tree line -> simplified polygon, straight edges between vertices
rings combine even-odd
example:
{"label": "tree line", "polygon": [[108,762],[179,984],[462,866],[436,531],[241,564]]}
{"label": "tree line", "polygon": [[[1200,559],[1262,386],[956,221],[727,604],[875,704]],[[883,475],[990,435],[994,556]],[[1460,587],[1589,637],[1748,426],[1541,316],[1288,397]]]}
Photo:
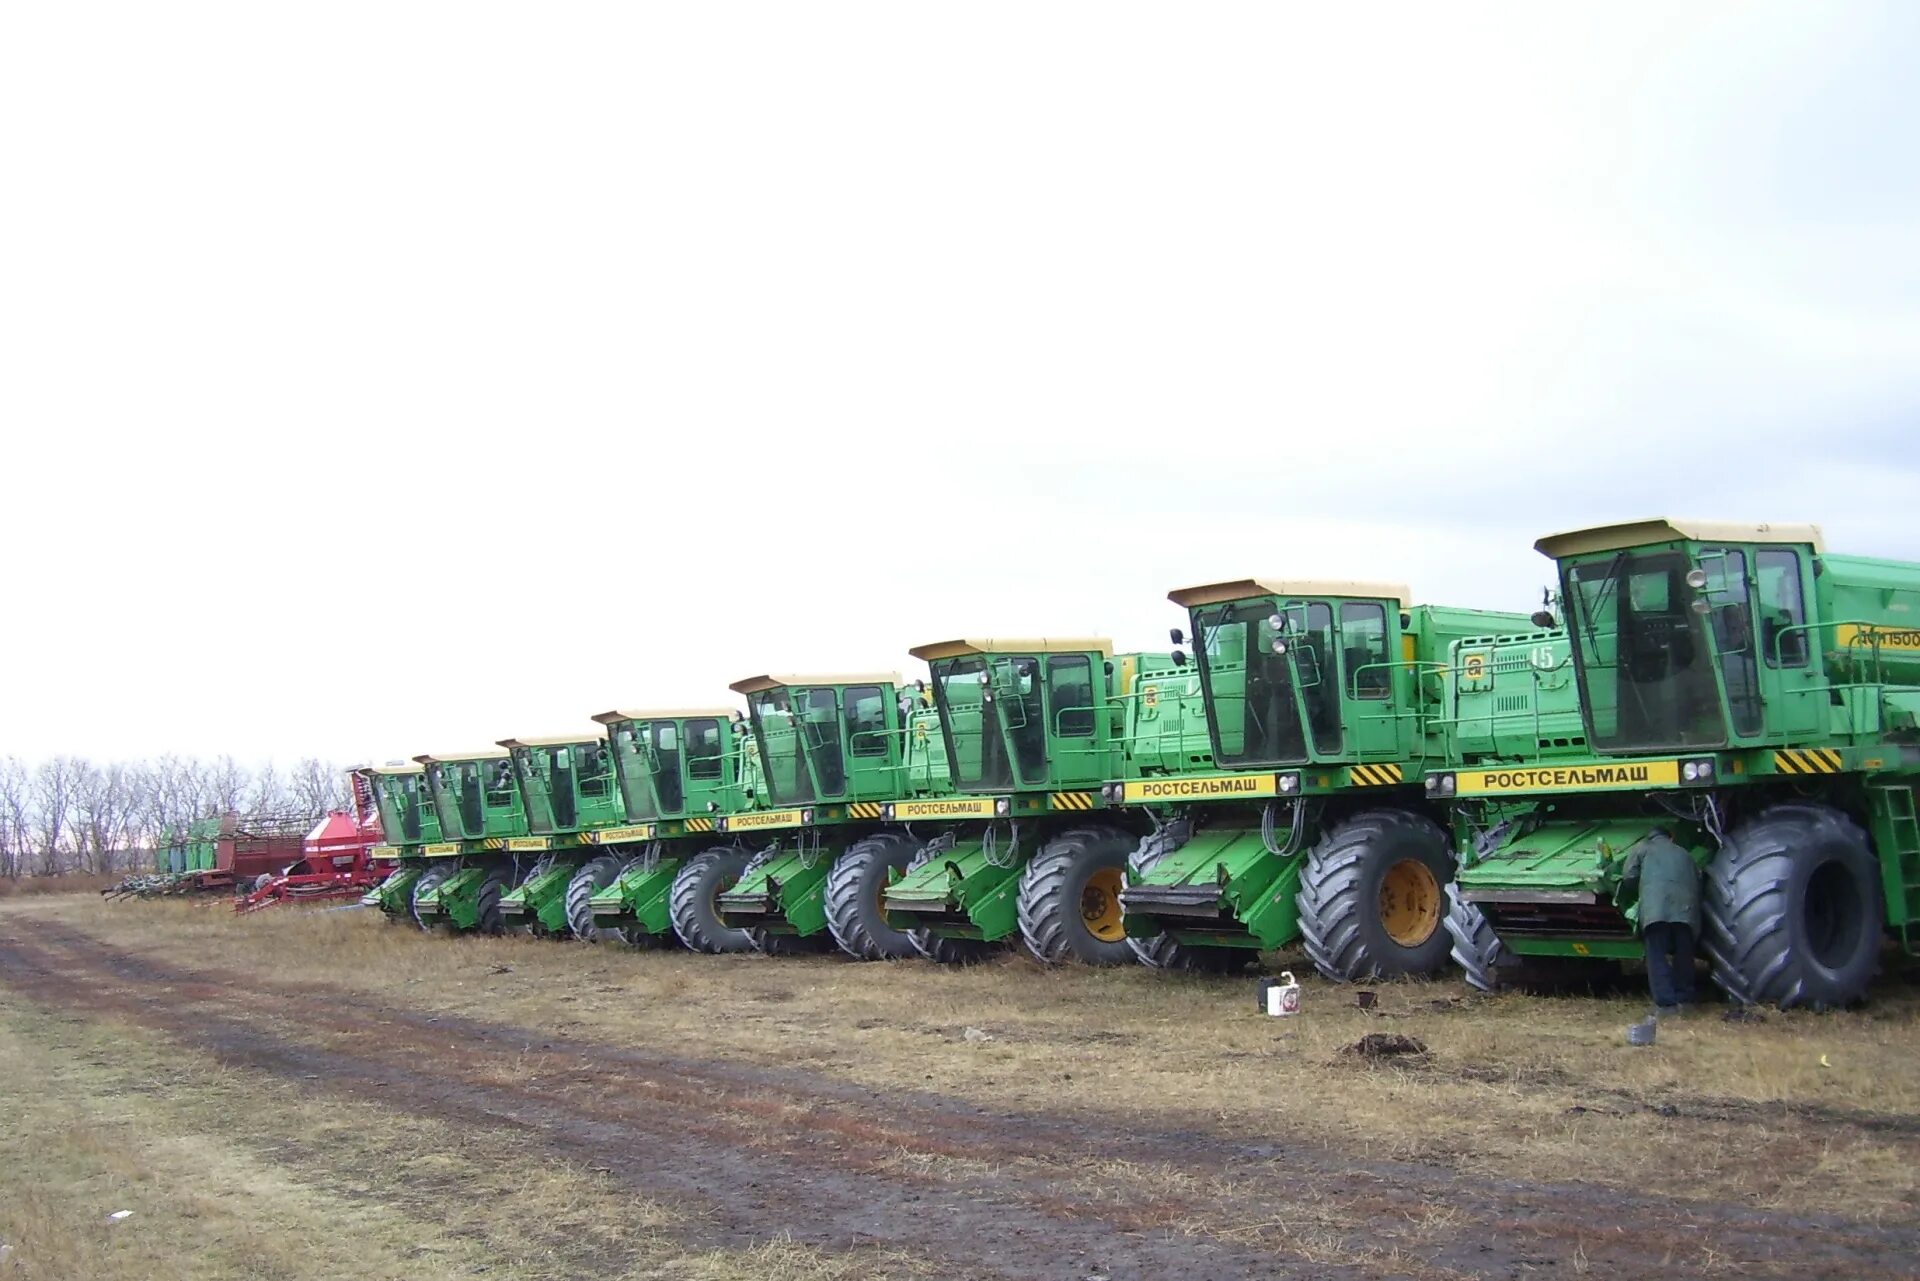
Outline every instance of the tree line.
{"label": "tree line", "polygon": [[31,763],[12,756],[0,758],[0,877],[69,873],[118,873],[144,869],[151,864],[151,851],[170,827],[180,831],[195,820],[235,812],[245,825],[278,829],[309,828],[330,810],[349,808],[350,788],[340,767],[309,757],[283,769],[270,761],[251,768],[226,755],[212,759],[166,755],[156,759],[99,763],[79,756],[55,756]]}

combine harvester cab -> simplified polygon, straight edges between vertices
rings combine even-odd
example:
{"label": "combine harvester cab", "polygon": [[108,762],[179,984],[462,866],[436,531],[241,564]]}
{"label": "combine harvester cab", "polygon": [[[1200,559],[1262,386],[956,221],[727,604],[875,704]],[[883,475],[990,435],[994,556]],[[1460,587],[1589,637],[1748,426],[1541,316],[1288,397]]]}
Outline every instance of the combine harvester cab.
{"label": "combine harvester cab", "polygon": [[1431,796],[1425,775],[1444,759],[1448,654],[1456,640],[1528,627],[1525,616],[1409,604],[1407,589],[1395,585],[1241,580],[1173,591],[1169,598],[1189,611],[1195,656],[1184,700],[1197,692],[1203,720],[1196,726],[1188,702],[1172,735],[1143,721],[1129,737],[1124,776],[1101,789],[1104,803],[1148,814],[1153,829],[1132,854],[1123,900],[1129,943],[1144,963],[1160,968],[1232,971],[1263,950],[1301,941],[1321,973],[1336,980],[1433,972],[1447,963],[1446,891],[1453,869],[1441,797]]}
{"label": "combine harvester cab", "polygon": [[747,799],[754,808],[719,818],[719,830],[748,842],[755,852],[717,903],[727,925],[746,929],[760,951],[783,952],[839,947],[860,959],[887,959],[916,954],[907,935],[885,922],[881,904],[884,890],[919,852],[919,841],[883,819],[886,804],[946,792],[944,749],[938,738],[937,715],[919,695],[906,692],[897,673],[823,676],[753,676],[730,686],[747,699],[749,723],[762,769],[762,783]]}
{"label": "combine harvester cab", "polygon": [[883,809],[883,818],[904,825],[922,846],[903,878],[884,890],[888,924],[909,934],[918,951],[936,962],[963,962],[979,958],[1018,935],[1041,960],[1111,964],[1131,961],[1118,903],[1126,861],[1146,827],[1136,815],[1098,815],[1098,789],[1115,771],[1125,720],[1125,701],[1149,656],[1115,656],[1107,640],[957,640],[921,646],[911,652],[927,662],[955,795],[897,802]]}
{"label": "combine harvester cab", "polygon": [[577,937],[651,948],[680,941],[695,950],[715,953],[748,950],[753,946],[745,930],[731,928],[719,919],[715,899],[745,864],[747,850],[730,839],[716,840],[719,814],[745,808],[743,797],[758,781],[757,758],[734,708],[647,711],[615,710],[593,717],[606,726],[621,806],[622,826],[589,830],[584,837],[600,850],[578,868],[568,885],[564,899],[569,927]]}
{"label": "combine harvester cab", "polygon": [[422,755],[414,759],[424,767],[426,784],[438,821],[441,839],[420,847],[427,866],[412,889],[411,912],[423,929],[441,927],[455,932],[502,933],[506,923],[501,907],[502,897],[520,881],[523,868],[537,861],[537,854],[510,852],[508,843],[528,836],[526,813],[507,750],[496,747],[460,753]]}
{"label": "combine harvester cab", "polygon": [[372,799],[384,842],[369,850],[369,857],[377,862],[393,862],[392,871],[360,901],[366,906],[379,908],[389,923],[413,919],[413,890],[429,866],[424,851],[427,846],[441,843],[439,816],[431,797],[423,765],[413,762],[361,767],[352,772],[357,796],[364,791]]}
{"label": "combine harvester cab", "polygon": [[1490,989],[1541,962],[1639,958],[1637,868],[1647,842],[1667,839],[1687,849],[1703,872],[1703,942],[1719,986],[1735,1001],[1821,1008],[1848,1004],[1864,995],[1889,929],[1911,953],[1920,906],[1920,827],[1915,823],[1914,785],[1920,754],[1920,565],[1825,554],[1817,528],[1652,520],[1548,536],[1536,548],[1556,560],[1585,738],[1583,758],[1524,769],[1461,769],[1444,780],[1455,797],[1463,864],[1449,921],[1457,956],[1475,985]]}
{"label": "combine harvester cab", "polygon": [[611,747],[604,735],[585,733],[563,736],[502,740],[499,745],[509,751],[526,818],[528,835],[507,838],[506,852],[534,860],[519,883],[501,896],[500,909],[505,927],[547,937],[572,937],[574,932],[567,913],[567,892],[576,874],[588,861],[606,853],[594,838],[598,832],[626,825],[625,812],[616,779]]}

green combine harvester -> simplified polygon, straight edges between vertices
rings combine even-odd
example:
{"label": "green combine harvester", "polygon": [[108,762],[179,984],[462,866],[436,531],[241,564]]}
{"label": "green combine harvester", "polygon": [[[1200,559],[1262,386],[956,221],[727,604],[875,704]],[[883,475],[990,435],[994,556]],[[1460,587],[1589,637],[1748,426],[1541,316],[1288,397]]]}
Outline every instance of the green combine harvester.
{"label": "green combine harvester", "polygon": [[418,757],[438,821],[441,840],[422,845],[420,852],[427,865],[412,887],[410,914],[423,929],[444,928],[455,932],[502,933],[506,924],[501,900],[520,880],[521,865],[531,852],[513,848],[529,837],[527,816],[508,751],[497,747],[456,754],[427,754]]}
{"label": "green combine harvester", "polygon": [[679,941],[696,951],[717,953],[748,950],[753,944],[746,930],[730,927],[719,917],[717,896],[737,880],[749,857],[746,847],[718,834],[718,815],[747,808],[745,795],[758,787],[759,767],[751,742],[733,708],[652,711],[615,710],[593,717],[606,727],[621,808],[621,825],[584,831],[583,838],[598,850],[571,877],[564,895],[565,916],[575,937],[651,948]]}
{"label": "green combine harvester", "polygon": [[718,830],[760,846],[717,902],[726,924],[744,930],[763,952],[815,950],[836,945],[859,960],[893,959],[916,954],[910,938],[886,921],[881,903],[885,890],[920,852],[920,841],[884,819],[886,804],[910,804],[949,793],[950,780],[937,713],[921,695],[905,690],[898,674],[803,676],[758,675],[730,686],[744,697],[764,781],[746,800],[754,807],[718,817]]}
{"label": "green combine harvester", "polygon": [[379,907],[388,923],[413,919],[413,896],[415,887],[428,868],[424,849],[442,844],[439,815],[429,791],[424,766],[414,762],[362,767],[355,771],[369,787],[379,814],[385,843],[369,850],[370,858],[395,860],[395,869],[361,900],[364,906]]}
{"label": "green combine harvester", "polygon": [[1920,769],[1920,564],[1826,554],[1817,528],[1650,520],[1553,535],[1535,545],[1556,563],[1583,723],[1581,756],[1525,768],[1459,768],[1438,779],[1455,798],[1460,869],[1448,922],[1455,956],[1479,988],[1525,978],[1533,964],[1638,959],[1636,845],[1663,835],[1689,850],[1703,872],[1704,942],[1717,984],[1735,1001],[1821,1008],[1844,1005],[1863,996],[1889,931],[1911,955],[1920,918],[1920,836],[1913,791]]}
{"label": "green combine harvester", "polygon": [[572,937],[566,895],[575,876],[587,861],[602,854],[598,833],[625,824],[624,806],[616,781],[610,745],[603,735],[584,733],[574,735],[500,740],[499,746],[508,751],[526,819],[527,835],[506,838],[506,853],[534,859],[519,882],[500,897],[500,913],[505,927],[545,937]]}
{"label": "green combine harvester", "polygon": [[885,918],[931,960],[950,963],[974,960],[1018,935],[1038,959],[1105,965],[1132,961],[1119,902],[1128,858],[1145,827],[1133,813],[1099,814],[1098,790],[1117,770],[1130,696],[1140,680],[1172,665],[1163,655],[1115,655],[1105,639],[957,640],[916,647],[912,654],[927,662],[954,790],[949,798],[904,799],[883,808],[883,819],[903,825],[922,845],[902,878],[884,890]]}
{"label": "green combine harvester", "polygon": [[1141,724],[1128,740],[1124,772],[1100,791],[1104,804],[1149,814],[1153,828],[1132,854],[1123,900],[1128,941],[1143,962],[1159,968],[1231,971],[1265,950],[1300,940],[1321,973],[1338,980],[1435,972],[1447,962],[1444,888],[1454,874],[1443,805],[1424,779],[1457,746],[1484,753],[1500,747],[1528,760],[1538,748],[1533,740],[1495,745],[1457,737],[1451,710],[1456,667],[1479,673],[1492,637],[1515,633],[1543,637],[1526,616],[1411,604],[1404,586],[1244,579],[1173,591],[1169,598],[1189,611],[1195,653],[1192,672],[1178,650],[1186,700],[1177,723]]}

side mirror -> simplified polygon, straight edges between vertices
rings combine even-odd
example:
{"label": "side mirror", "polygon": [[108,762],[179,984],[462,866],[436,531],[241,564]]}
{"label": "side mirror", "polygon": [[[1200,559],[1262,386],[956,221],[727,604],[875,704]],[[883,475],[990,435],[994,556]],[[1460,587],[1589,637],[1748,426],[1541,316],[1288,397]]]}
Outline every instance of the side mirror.
{"label": "side mirror", "polygon": [[1187,656],[1182,650],[1176,649],[1171,652],[1171,659],[1176,667],[1184,668],[1187,664],[1188,660]]}
{"label": "side mirror", "polygon": [[1174,646],[1179,646],[1185,644],[1185,635],[1183,629],[1177,627],[1169,629],[1169,639]]}
{"label": "side mirror", "polygon": [[1554,616],[1549,610],[1541,609],[1533,613],[1530,620],[1536,628],[1549,629],[1556,627],[1556,620]]}

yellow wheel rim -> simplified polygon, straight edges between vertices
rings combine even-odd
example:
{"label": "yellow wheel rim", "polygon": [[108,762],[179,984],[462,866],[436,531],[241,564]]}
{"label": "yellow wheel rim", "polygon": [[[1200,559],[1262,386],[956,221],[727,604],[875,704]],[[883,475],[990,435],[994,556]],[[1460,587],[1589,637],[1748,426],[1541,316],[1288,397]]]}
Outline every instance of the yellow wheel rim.
{"label": "yellow wheel rim", "polygon": [[1082,921],[1096,939],[1108,943],[1123,941],[1125,937],[1123,917],[1119,895],[1123,885],[1123,876],[1120,868],[1102,868],[1091,874],[1083,889],[1081,899]]}
{"label": "yellow wheel rim", "polygon": [[1382,925],[1393,942],[1404,947],[1416,947],[1428,941],[1440,926],[1442,893],[1440,883],[1428,866],[1419,859],[1402,859],[1388,868],[1382,878],[1379,896],[1379,908]]}

